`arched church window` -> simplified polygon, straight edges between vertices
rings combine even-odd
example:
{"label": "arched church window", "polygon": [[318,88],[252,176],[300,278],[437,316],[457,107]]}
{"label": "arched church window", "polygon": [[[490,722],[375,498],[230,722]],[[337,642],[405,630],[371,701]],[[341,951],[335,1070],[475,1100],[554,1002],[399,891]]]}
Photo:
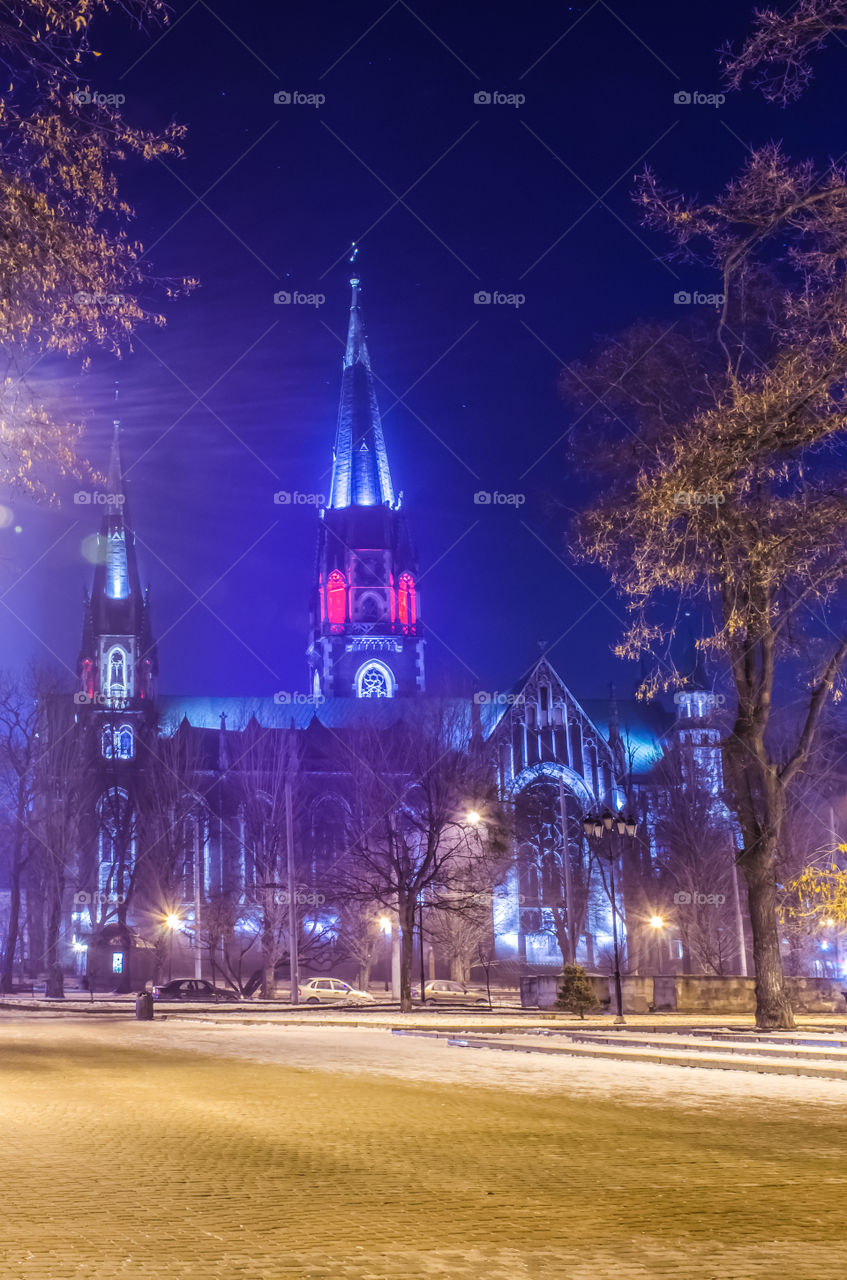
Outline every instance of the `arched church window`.
{"label": "arched church window", "polygon": [[125,651],[118,646],[111,650],[108,660],[108,696],[115,698],[125,698],[127,694],[127,661]]}
{"label": "arched church window", "polygon": [[356,693],[358,697],[388,698],[394,696],[394,678],[389,668],[380,662],[372,661],[361,667],[356,678]]}
{"label": "arched church window", "polygon": [[414,629],[416,622],[416,602],[414,581],[410,573],[404,573],[400,575],[398,586],[398,619],[404,632],[409,632]]}
{"label": "arched church window", "polygon": [[379,621],[383,614],[383,602],[380,597],[372,593],[367,593],[360,598],[358,611],[359,620],[365,622],[374,622]]}
{"label": "arched church window", "polygon": [[133,728],[129,725],[122,725],[118,731],[117,740],[117,748],[116,755],[122,759],[131,759],[134,755],[134,733]]}
{"label": "arched church window", "polygon": [[327,607],[327,619],[332,628],[341,629],[346,621],[346,582],[343,574],[338,570],[332,570],[328,576],[326,589]]}
{"label": "arched church window", "polygon": [[331,869],[347,848],[349,810],[344,800],[335,794],[328,794],[318,798],[311,807],[312,874],[315,879],[322,870]]}
{"label": "arched church window", "polygon": [[113,742],[112,729],[111,725],[107,725],[102,729],[101,736],[101,753],[104,758],[109,759],[113,758]]}
{"label": "arched church window", "polygon": [[98,889],[103,893],[127,896],[131,881],[135,854],[135,835],[132,811],[127,792],[122,788],[112,787],[101,796],[97,806],[99,858]]}

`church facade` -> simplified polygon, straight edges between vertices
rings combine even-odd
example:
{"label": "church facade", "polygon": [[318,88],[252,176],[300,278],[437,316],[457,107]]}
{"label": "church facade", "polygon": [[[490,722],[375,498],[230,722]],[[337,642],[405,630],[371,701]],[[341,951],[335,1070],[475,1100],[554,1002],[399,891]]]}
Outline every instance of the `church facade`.
{"label": "church facade", "polygon": [[[362,315],[360,281],[353,277],[329,498],[318,519],[316,569],[308,611],[307,665],[311,698],[177,698],[157,692],[158,662],[148,593],[142,590],[116,424],[109,469],[109,499],[99,533],[100,555],[85,608],[74,709],[95,797],[69,912],[69,935],[77,972],[92,971],[97,949],[98,985],[111,980],[130,989],[166,943],[173,952],[174,932],[163,934],[162,919],[179,921],[177,948],[182,970],[189,958],[196,974],[214,972],[214,939],[204,953],[196,940],[218,894],[258,891],[263,883],[250,817],[251,801],[238,762],[258,758],[259,743],[273,740],[278,758],[295,750],[303,764],[297,836],[299,864],[311,867],[312,882],[343,848],[347,782],[333,761],[332,746],[362,725],[386,727],[417,714],[432,696],[426,686],[426,627],[412,537],[389,464]],[[616,906],[629,934],[629,968],[638,968],[636,922],[627,918],[627,864],[642,861],[639,884],[649,879],[653,845],[648,780],[656,762],[674,736],[674,715],[615,698],[580,702],[544,656],[506,695],[473,695],[462,707],[469,733],[488,744],[500,797],[514,814],[514,861],[492,898],[489,951],[505,977],[540,967],[558,969],[569,954],[596,967],[610,946],[611,900],[600,892],[582,822],[586,815],[635,807],[641,834],[637,846],[621,857],[622,887]],[[135,798],[145,761],[173,754],[175,741],[201,781],[191,797],[172,796],[173,831],[160,837],[180,843],[165,883],[146,872]],[[331,965],[337,920],[315,892],[303,911],[311,920],[316,967]],[[446,971],[434,942],[428,945],[430,973]],[[712,769],[718,739],[706,736],[701,746]],[[689,735],[708,722],[702,708],[696,708]],[[266,805],[275,804],[274,784],[265,779]]]}

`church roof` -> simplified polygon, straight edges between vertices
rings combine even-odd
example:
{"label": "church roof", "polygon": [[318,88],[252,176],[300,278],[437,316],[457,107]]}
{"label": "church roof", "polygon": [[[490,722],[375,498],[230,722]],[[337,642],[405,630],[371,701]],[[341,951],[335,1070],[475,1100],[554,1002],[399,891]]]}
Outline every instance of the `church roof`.
{"label": "church roof", "polygon": [[[219,730],[223,712],[228,730],[243,730],[252,718],[263,728],[296,729],[304,731],[315,723],[329,730],[350,730],[368,728],[388,728],[405,720],[421,720],[427,706],[435,709],[446,704],[464,713],[468,733],[473,728],[474,706],[468,698],[446,699],[423,696],[412,698],[372,698],[332,697],[317,701],[304,694],[286,695],[288,701],[266,696],[220,697],[192,696],[159,696],[158,704],[162,724],[166,731],[173,731],[185,717],[192,727]],[[480,706],[482,734],[486,737],[494,725],[494,708]]]}
{"label": "church roof", "polygon": [[[676,718],[658,702],[645,703],[636,699],[616,699],[617,727],[622,745],[625,768],[636,777],[641,777],[650,771],[667,748],[666,737]],[[612,699],[585,698],[577,701],[608,742],[614,713]]]}
{"label": "church roof", "polygon": [[374,376],[372,372],[359,303],[360,281],[355,275],[350,281],[352,290],[347,343],[343,363],[339,412],[333,463],[329,508],[343,508],[353,506],[396,505],[377,401]]}

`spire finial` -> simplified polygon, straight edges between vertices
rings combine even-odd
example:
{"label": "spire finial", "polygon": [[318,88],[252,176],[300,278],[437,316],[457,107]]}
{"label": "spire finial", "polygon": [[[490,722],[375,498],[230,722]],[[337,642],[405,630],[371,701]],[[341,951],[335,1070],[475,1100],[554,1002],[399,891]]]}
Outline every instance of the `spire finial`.
{"label": "spire finial", "polygon": [[358,303],[358,294],[360,287],[360,278],[358,273],[355,269],[355,265],[359,252],[359,248],[356,242],[352,242],[350,254],[348,258],[348,262],[354,269],[351,274],[350,281],[352,292],[351,305],[351,309],[357,307]]}

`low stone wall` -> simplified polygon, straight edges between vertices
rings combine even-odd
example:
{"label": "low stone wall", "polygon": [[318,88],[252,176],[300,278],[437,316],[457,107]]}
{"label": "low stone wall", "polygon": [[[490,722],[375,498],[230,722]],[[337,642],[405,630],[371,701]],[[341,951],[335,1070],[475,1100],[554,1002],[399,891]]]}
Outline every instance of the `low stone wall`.
{"label": "low stone wall", "polygon": [[830,1012],[847,1014],[847,1004],[841,988],[847,989],[847,982],[841,979],[806,977],[786,977],[786,984],[795,1012],[808,1013],[826,1013]]}
{"label": "low stone wall", "polygon": [[[654,982],[654,1006],[657,1011],[670,1010],[686,1013],[749,1014],[755,1012],[755,979],[709,975],[671,975],[655,977]],[[847,1013],[847,1008],[840,980],[812,977],[786,977],[786,986],[795,1012],[804,1014],[823,1013]]]}
{"label": "low stone wall", "polygon": [[[661,975],[654,978],[628,975],[621,978],[623,1012],[632,1014],[665,1011],[738,1015],[755,1012],[755,981],[751,978],[709,975]],[[847,1013],[842,987],[847,991],[847,983],[836,979],[809,977],[786,977],[786,984],[794,1011],[803,1014],[826,1013]],[[521,1003],[523,1007],[555,1009],[562,975],[545,974],[520,977]],[[614,979],[603,975],[587,975],[597,998],[597,1011],[616,1011]]]}
{"label": "low stone wall", "polygon": [[[655,982],[652,978],[630,975],[621,977],[622,1005],[622,1012],[636,1014],[650,1012],[653,1006],[654,993],[653,988]],[[606,980],[610,997],[610,1007],[612,1012],[617,1012],[614,976]]]}
{"label": "low stone wall", "polygon": [[[520,978],[521,1006],[526,1007],[548,1009],[555,1009],[558,993],[562,980],[562,974],[526,975]],[[587,975],[597,999],[597,1011],[608,1009],[610,1005],[609,979],[602,975]]]}
{"label": "low stone wall", "polygon": [[675,1003],[672,1007],[681,1012],[722,1013],[741,1014],[755,1012],[755,983],[753,979],[740,977],[722,977],[714,975],[676,975],[674,980],[676,991]]}

